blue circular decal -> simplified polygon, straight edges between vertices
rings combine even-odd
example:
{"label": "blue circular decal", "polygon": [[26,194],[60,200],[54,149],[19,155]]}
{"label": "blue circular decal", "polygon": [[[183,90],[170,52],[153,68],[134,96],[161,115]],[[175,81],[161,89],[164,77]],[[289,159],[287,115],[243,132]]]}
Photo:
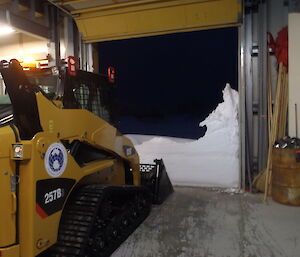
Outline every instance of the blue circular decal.
{"label": "blue circular decal", "polygon": [[58,177],[62,175],[63,174],[67,164],[67,153],[65,147],[60,143],[54,143],[49,146],[45,155],[45,167],[48,174],[52,177]]}

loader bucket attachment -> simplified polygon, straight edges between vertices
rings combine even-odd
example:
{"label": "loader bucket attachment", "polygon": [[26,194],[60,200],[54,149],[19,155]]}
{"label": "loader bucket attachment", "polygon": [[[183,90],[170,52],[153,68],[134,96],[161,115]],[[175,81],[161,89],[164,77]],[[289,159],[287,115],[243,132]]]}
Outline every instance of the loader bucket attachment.
{"label": "loader bucket attachment", "polygon": [[174,190],[168,175],[162,159],[155,159],[154,162],[156,164],[142,164],[140,165],[141,175],[141,179],[142,185],[146,186],[147,187],[152,191],[153,197],[153,204],[162,204],[170,194],[174,192]]}

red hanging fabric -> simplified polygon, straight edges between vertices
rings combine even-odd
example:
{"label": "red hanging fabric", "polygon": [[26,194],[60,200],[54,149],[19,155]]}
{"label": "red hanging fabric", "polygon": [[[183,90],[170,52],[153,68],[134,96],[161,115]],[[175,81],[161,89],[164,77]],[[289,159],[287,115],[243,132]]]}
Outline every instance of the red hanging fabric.
{"label": "red hanging fabric", "polygon": [[281,61],[283,64],[285,68],[286,66],[286,70],[288,70],[288,27],[286,26],[278,32],[278,34],[276,39],[275,41],[273,37],[269,32],[268,35],[268,44],[274,53],[277,59],[278,65]]}

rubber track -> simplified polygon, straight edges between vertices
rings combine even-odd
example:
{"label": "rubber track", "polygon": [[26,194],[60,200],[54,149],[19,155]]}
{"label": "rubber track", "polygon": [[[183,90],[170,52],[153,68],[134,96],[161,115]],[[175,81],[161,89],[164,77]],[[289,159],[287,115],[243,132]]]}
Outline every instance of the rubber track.
{"label": "rubber track", "polygon": [[[143,221],[149,214],[151,207],[151,195],[146,188],[137,186],[111,186],[89,185],[81,188],[73,195],[66,205],[62,217],[59,230],[57,243],[47,251],[45,257],[105,257],[110,256]],[[108,217],[102,218],[101,207],[105,213],[106,204],[111,202],[111,198],[116,199],[122,203],[122,207],[112,204],[111,208],[116,210]]]}

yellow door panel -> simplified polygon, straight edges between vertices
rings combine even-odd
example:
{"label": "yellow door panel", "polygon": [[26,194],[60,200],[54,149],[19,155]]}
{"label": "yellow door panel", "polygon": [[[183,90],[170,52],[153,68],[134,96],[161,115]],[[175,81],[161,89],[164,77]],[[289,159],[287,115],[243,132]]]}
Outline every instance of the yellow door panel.
{"label": "yellow door panel", "polygon": [[15,164],[10,158],[11,142],[14,142],[14,135],[12,129],[8,126],[1,128],[2,141],[0,145],[0,186],[1,190],[0,199],[0,237],[0,247],[5,247],[14,244],[16,241],[16,199],[14,190],[12,187],[12,183],[14,182],[13,177],[15,174]]}
{"label": "yellow door panel", "polygon": [[[4,170],[0,170],[0,186],[1,190],[0,199],[0,203],[2,203],[0,206],[0,214],[1,212],[0,221],[0,228],[1,226],[0,235],[0,247],[4,247],[15,243],[16,237],[16,226],[15,222],[16,214],[16,199],[11,191],[11,176],[13,175],[10,171]],[[0,162],[1,165],[1,159]]]}
{"label": "yellow door panel", "polygon": [[208,0],[204,1],[186,0],[171,0],[169,1],[134,1],[130,2],[83,9],[78,9],[72,12],[79,29],[83,36],[85,42],[93,42],[147,36],[171,33],[197,30],[233,26],[237,26],[241,23],[242,13],[242,0]]}
{"label": "yellow door panel", "polygon": [[0,248],[0,256],[3,257],[19,257],[20,255],[20,249],[19,245],[13,245],[15,246],[11,246],[6,248]]}

